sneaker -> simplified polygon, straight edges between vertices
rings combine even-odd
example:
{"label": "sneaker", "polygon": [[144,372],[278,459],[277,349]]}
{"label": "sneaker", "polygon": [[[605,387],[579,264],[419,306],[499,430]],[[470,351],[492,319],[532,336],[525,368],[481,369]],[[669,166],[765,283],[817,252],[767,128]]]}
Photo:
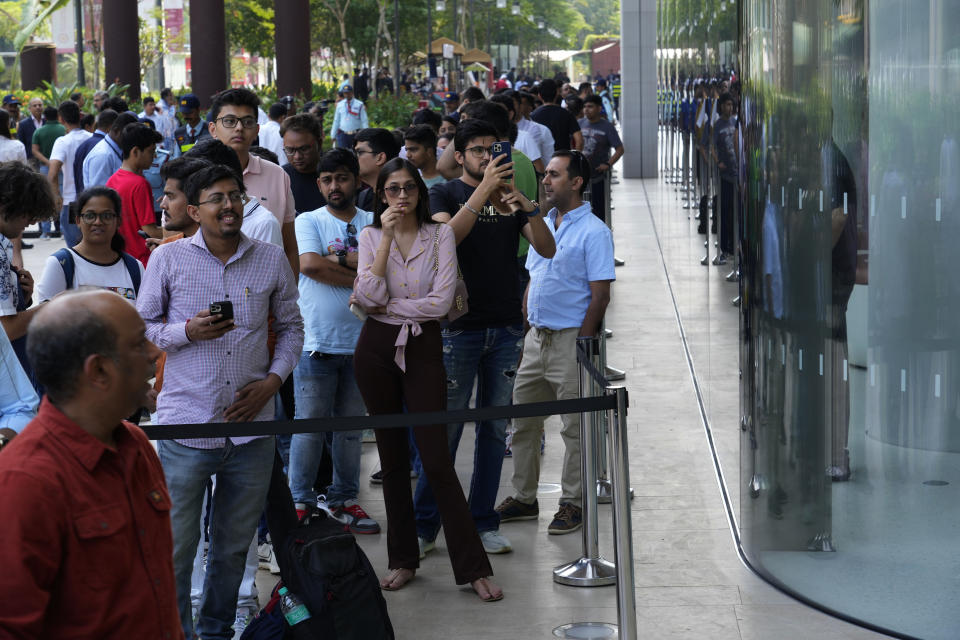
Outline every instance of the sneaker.
{"label": "sneaker", "polygon": [[428,552],[435,550],[436,546],[435,540],[427,540],[424,538],[418,536],[419,555],[419,559],[423,560]]}
{"label": "sneaker", "polygon": [[512,551],[512,547],[508,539],[497,530],[484,531],[479,534],[485,551],[489,554],[504,554]]}
{"label": "sneaker", "polygon": [[380,533],[381,529],[380,525],[367,514],[359,505],[356,500],[348,500],[342,505],[327,510],[333,518],[346,525],[352,533],[359,534],[373,534]]}
{"label": "sneaker", "polygon": [[259,568],[270,571],[270,574],[279,575],[280,571],[273,548],[272,543],[266,542],[258,545],[258,550]]}
{"label": "sneaker", "polygon": [[370,482],[373,484],[383,484],[383,473],[381,469],[370,475]]}
{"label": "sneaker", "polygon": [[501,523],[513,521],[538,519],[539,514],[538,502],[536,499],[532,505],[526,504],[518,501],[512,497],[508,497],[495,509],[499,515]]}
{"label": "sneaker", "polygon": [[236,611],[235,620],[233,625],[234,637],[235,639],[240,638],[246,628],[249,624],[252,618],[251,611],[247,608],[238,608]]}
{"label": "sneaker", "polygon": [[505,440],[505,450],[504,457],[512,457],[512,446],[513,432],[507,432]]}
{"label": "sneaker", "polygon": [[579,530],[582,526],[582,512],[580,508],[568,502],[560,503],[559,508],[548,528],[548,533],[558,535],[570,533]]}
{"label": "sneaker", "polygon": [[305,503],[295,503],[295,508],[298,520],[300,521],[310,512],[309,506]]}

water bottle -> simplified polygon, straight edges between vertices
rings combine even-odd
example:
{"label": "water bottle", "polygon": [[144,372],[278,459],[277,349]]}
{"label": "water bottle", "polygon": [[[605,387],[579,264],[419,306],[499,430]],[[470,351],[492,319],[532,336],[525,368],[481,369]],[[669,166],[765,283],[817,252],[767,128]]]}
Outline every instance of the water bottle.
{"label": "water bottle", "polygon": [[309,619],[311,615],[304,603],[294,594],[290,593],[286,587],[281,587],[278,592],[280,599],[280,605],[282,613],[289,626],[293,628]]}

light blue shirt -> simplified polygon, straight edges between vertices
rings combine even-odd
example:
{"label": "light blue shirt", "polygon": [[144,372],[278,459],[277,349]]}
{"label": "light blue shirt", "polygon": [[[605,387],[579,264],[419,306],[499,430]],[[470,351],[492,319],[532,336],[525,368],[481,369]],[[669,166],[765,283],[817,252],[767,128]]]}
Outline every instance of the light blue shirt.
{"label": "light blue shirt", "polygon": [[530,273],[529,293],[527,298],[528,320],[532,326],[555,330],[581,327],[591,299],[590,282],[615,280],[613,237],[608,227],[592,213],[590,204],[586,202],[564,215],[558,230],[554,228],[558,210],[553,209],[547,214],[545,222],[555,239],[556,253],[552,259],[542,258],[531,245],[527,255],[526,266]]}
{"label": "light blue shirt", "polygon": [[107,181],[122,165],[122,151],[109,135],[105,135],[102,140],[93,147],[83,162],[83,173],[84,187],[88,188],[105,185]]}
{"label": "light blue shirt", "polygon": [[333,122],[330,133],[331,138],[335,139],[338,132],[342,131],[347,132],[351,132],[369,127],[368,117],[366,109],[362,101],[354,98],[349,101],[345,99],[337,103]]}
{"label": "light blue shirt", "polygon": [[[353,354],[363,324],[349,309],[349,298],[353,288],[336,286],[318,282],[301,273],[299,277],[299,302],[305,330],[304,351],[316,351],[328,354]],[[329,213],[325,206],[316,210],[300,214],[295,221],[295,230],[300,254],[313,253],[323,256],[334,254],[342,248],[351,253],[357,252],[357,246],[349,246],[347,224]],[[357,237],[364,227],[373,223],[373,213],[358,209],[351,223],[355,228]]]}
{"label": "light blue shirt", "polygon": [[27,377],[7,336],[5,331],[0,330],[0,428],[7,428],[19,433],[36,415],[39,399],[32,385]]}

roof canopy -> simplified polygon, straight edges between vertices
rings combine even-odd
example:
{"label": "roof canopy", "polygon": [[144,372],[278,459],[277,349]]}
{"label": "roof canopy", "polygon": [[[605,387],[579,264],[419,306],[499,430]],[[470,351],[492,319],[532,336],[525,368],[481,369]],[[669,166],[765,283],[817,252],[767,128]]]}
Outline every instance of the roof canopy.
{"label": "roof canopy", "polygon": [[430,50],[431,55],[442,55],[443,51],[443,44],[451,44],[454,48],[454,55],[464,55],[465,49],[463,45],[445,37],[435,39],[430,46],[431,52]]}
{"label": "roof canopy", "polygon": [[488,64],[492,64],[492,59],[489,54],[477,48],[473,48],[465,52],[462,57],[462,61],[464,64],[468,64],[476,62]]}

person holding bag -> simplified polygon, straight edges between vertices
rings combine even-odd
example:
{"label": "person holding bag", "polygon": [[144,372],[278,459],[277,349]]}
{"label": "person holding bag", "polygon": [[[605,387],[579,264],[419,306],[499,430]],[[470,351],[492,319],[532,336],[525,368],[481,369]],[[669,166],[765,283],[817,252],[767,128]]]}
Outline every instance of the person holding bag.
{"label": "person holding bag", "polygon": [[[378,176],[373,224],[363,229],[359,237],[358,275],[354,287],[354,301],[368,315],[358,341],[354,357],[357,382],[370,415],[445,410],[447,378],[443,363],[440,322],[449,313],[456,294],[457,266],[454,234],[448,226],[431,222],[427,189],[414,165],[399,157],[386,163]],[[414,435],[423,467],[436,496],[457,584],[470,584],[484,602],[503,599],[503,591],[489,580],[493,572],[473,522],[449,452],[445,424],[414,427]],[[377,429],[376,438],[383,471],[383,489],[387,512],[389,573],[380,580],[383,590],[398,590],[412,579],[419,565],[419,552],[410,483],[407,431],[402,429]]]}

